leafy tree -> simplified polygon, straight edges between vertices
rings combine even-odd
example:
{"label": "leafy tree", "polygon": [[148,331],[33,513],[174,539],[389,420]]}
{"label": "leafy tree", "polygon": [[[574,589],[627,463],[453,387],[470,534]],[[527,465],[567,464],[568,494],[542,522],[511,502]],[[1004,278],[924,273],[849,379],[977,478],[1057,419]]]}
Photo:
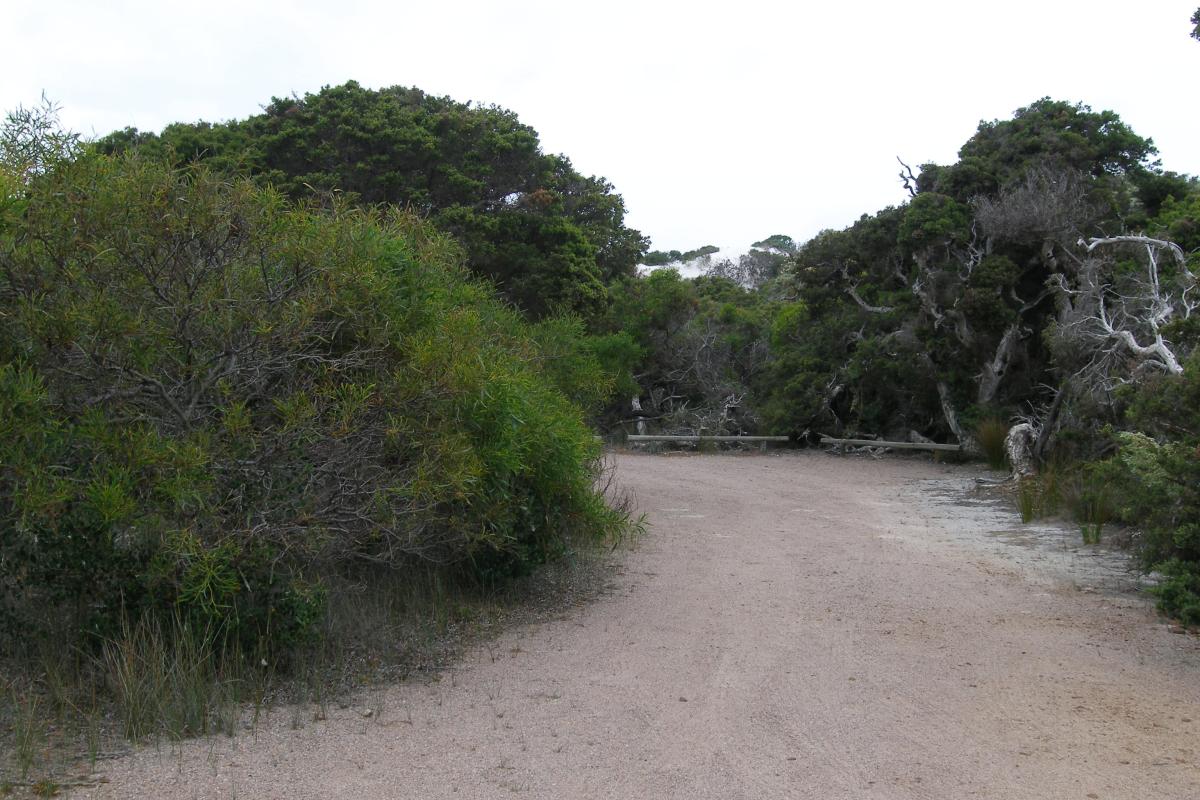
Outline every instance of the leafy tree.
{"label": "leafy tree", "polygon": [[[662,429],[676,431],[735,432],[753,430],[758,423],[757,411],[749,399],[750,385],[770,357],[766,332],[771,311],[761,296],[728,279],[710,276],[687,280],[671,269],[662,269],[642,278],[628,279],[613,287],[613,305],[601,324],[602,331],[627,333],[637,345],[641,356],[632,366],[641,418]],[[629,399],[623,396],[624,403],[609,410],[608,422],[630,419]]]}
{"label": "leafy tree", "polygon": [[695,249],[681,252],[677,250],[665,251],[653,251],[646,254],[642,261],[646,266],[665,266],[673,264],[684,264],[695,261],[719,252],[720,248],[712,245],[706,245]]}
{"label": "leafy tree", "polygon": [[959,162],[952,166],[924,165],[916,183],[919,192],[932,191],[947,195],[965,203],[979,196],[991,195],[1037,166],[1082,173],[1099,182],[1096,187],[1112,189],[1113,184],[1102,179],[1154,171],[1157,165],[1150,160],[1157,153],[1152,140],[1138,136],[1112,111],[1093,112],[1087,105],[1043,98],[1028,106],[1017,110],[1011,120],[982,121],[977,131],[959,150]]}
{"label": "leafy tree", "polygon": [[579,228],[566,219],[514,211],[502,211],[488,216],[460,207],[446,212],[439,217],[441,226],[458,236],[472,256],[471,265],[474,271],[492,281],[503,295],[535,318],[541,318],[555,312],[571,312],[591,317],[603,310],[608,300],[607,290],[596,270],[594,247]]}
{"label": "leafy tree", "polygon": [[775,234],[760,241],[753,243],[752,247],[772,252],[788,255],[794,255],[797,250],[797,245],[792,237],[782,234]]}
{"label": "leafy tree", "polygon": [[[705,252],[700,256],[702,262],[707,261],[706,275],[725,279],[749,289],[756,289],[778,277],[789,257],[795,254],[796,247],[791,238],[783,235],[776,235],[765,240],[755,243],[748,252],[739,256],[736,262],[730,259],[724,259],[714,262],[706,258],[710,253]],[[717,248],[711,248],[713,253]]]}
{"label": "leafy tree", "polygon": [[[496,282],[510,299],[535,317],[562,306],[587,315],[603,304],[602,284],[633,273],[648,241],[624,224],[624,202],[602,178],[581,176],[564,157],[542,154],[537,134],[508,110],[431,96],[415,88],[395,87],[374,91],[351,82],[302,97],[274,98],[263,113],[241,121],[168,125],[158,136],[129,129],[110,135],[96,145],[104,153],[135,147],[170,154],[179,163],[203,161],[228,172],[245,172],[296,199],[336,191],[365,206],[387,204],[410,208],[463,239],[471,268]],[[535,293],[548,286],[551,294],[543,299]]]}
{"label": "leafy tree", "polygon": [[[953,165],[924,165],[919,176],[904,175],[913,195],[908,205],[863,218],[845,231],[825,231],[796,250],[778,293],[803,301],[806,311],[799,331],[775,342],[774,358],[816,373],[801,384],[786,375],[777,375],[773,385],[793,387],[791,407],[805,409],[793,418],[776,411],[767,418],[795,429],[813,425],[869,426],[865,432],[905,435],[909,429],[934,438],[949,436],[969,443],[971,420],[1021,407],[1061,407],[1051,401],[1065,376],[1047,345],[1049,332],[1084,289],[1087,255],[1077,242],[1140,222],[1189,230],[1192,214],[1180,211],[1193,195],[1193,182],[1185,176],[1162,172],[1154,161],[1153,141],[1138,136],[1113,113],[1045,98],[1017,111],[1011,120],[982,122]],[[788,404],[774,402],[769,385],[759,402],[782,411]]]}

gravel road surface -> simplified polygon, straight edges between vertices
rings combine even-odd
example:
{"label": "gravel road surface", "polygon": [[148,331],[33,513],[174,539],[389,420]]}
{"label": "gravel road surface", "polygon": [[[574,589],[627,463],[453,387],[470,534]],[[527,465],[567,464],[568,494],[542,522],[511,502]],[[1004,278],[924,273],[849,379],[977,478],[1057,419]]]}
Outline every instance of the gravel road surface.
{"label": "gravel road surface", "polygon": [[618,479],[633,491],[651,526],[648,535],[620,558],[615,590],[566,618],[509,631],[433,682],[379,688],[317,722],[280,709],[243,736],[152,747],[99,767],[106,782],[71,796],[103,798],[720,798],[937,798],[1085,798],[1189,800],[1200,797],[1200,644],[1195,636],[1173,633],[1106,557],[1059,540],[1030,541],[989,530],[1010,511],[946,500],[979,471],[918,460],[842,457],[810,452],[773,455],[618,456]]}

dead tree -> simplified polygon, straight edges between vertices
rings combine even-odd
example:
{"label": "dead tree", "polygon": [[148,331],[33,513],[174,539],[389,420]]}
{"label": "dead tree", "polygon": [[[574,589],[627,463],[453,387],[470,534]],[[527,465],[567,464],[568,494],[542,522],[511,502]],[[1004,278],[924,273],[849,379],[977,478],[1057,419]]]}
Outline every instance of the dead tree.
{"label": "dead tree", "polygon": [[1088,178],[1077,171],[1040,166],[1029,170],[1022,179],[1005,188],[995,196],[980,196],[972,202],[975,217],[984,235],[990,240],[1035,244],[1067,246],[1073,243],[1072,233],[1084,229],[1101,214],[1089,197]]}
{"label": "dead tree", "polygon": [[1024,421],[1012,426],[1007,433],[1004,443],[1005,452],[1012,469],[1014,477],[1021,478],[1031,475],[1035,472],[1035,460],[1033,454],[1040,432],[1033,422]]}
{"label": "dead tree", "polygon": [[[1115,388],[1155,373],[1182,374],[1182,358],[1177,346],[1167,338],[1165,330],[1169,322],[1188,319],[1197,307],[1196,280],[1180,247],[1172,242],[1141,235],[1126,235],[1078,241],[1088,256],[1081,263],[1077,285],[1073,288],[1058,275],[1061,315],[1058,344],[1069,352],[1079,353],[1072,381],[1101,400],[1109,397]],[[1143,270],[1132,270],[1114,259],[1098,255],[1133,250],[1142,262]],[[1170,268],[1162,262],[1164,255],[1171,261]]]}

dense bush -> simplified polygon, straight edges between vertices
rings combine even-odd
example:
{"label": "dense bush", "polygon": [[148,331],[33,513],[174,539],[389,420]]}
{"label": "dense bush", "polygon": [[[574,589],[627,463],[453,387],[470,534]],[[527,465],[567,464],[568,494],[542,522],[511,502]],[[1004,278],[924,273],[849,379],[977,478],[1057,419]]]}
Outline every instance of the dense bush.
{"label": "dense bush", "polygon": [[416,88],[396,86],[373,91],[352,81],[314,93],[271,100],[259,115],[225,123],[175,123],[156,134],[129,129],[106,136],[94,145],[109,154],[136,148],[187,163],[201,161],[232,174],[247,174],[295,199],[334,190],[363,205],[387,204],[411,208],[460,240],[471,269],[495,283],[504,296],[537,319],[564,309],[587,315],[601,312],[607,302],[605,282],[632,274],[649,241],[624,224],[625,202],[605,179],[580,175],[566,157],[542,153],[537,132],[508,110],[429,95]]}
{"label": "dense bush", "polygon": [[[591,347],[601,360],[618,374],[617,401],[603,418],[610,427],[639,417],[662,430],[677,432],[739,433],[751,430],[760,423],[756,407],[748,401],[751,384],[769,359],[767,324],[773,307],[762,296],[727,278],[709,274],[689,281],[673,269],[660,269],[643,278],[622,281],[611,286],[612,307],[593,323],[599,333]],[[630,397],[638,396],[642,411],[631,412]]]}
{"label": "dense bush", "polygon": [[1161,611],[1200,625],[1200,454],[1194,444],[1181,442],[1160,443],[1141,433],[1122,433],[1117,436],[1121,446],[1116,456],[1104,466],[1109,485],[1117,489],[1118,511],[1122,519],[1140,529],[1139,554],[1145,567],[1160,570],[1166,577],[1157,590]]}
{"label": "dense bush", "polygon": [[[324,208],[295,206],[274,191],[198,168],[178,168],[148,157],[87,155],[29,173],[4,170],[0,194],[0,637],[53,633],[108,637],[127,616],[183,614],[248,646],[285,648],[311,635],[324,605],[331,578],[367,565],[402,570],[416,562],[435,562],[493,580],[521,572],[561,551],[570,535],[615,536],[625,523],[594,490],[598,448],[578,409],[564,393],[594,403],[610,389],[607,373],[582,345],[566,361],[540,347],[536,332],[463,270],[457,245],[406,213],[358,210],[329,200]],[[579,325],[565,321],[556,340],[565,349]]]}

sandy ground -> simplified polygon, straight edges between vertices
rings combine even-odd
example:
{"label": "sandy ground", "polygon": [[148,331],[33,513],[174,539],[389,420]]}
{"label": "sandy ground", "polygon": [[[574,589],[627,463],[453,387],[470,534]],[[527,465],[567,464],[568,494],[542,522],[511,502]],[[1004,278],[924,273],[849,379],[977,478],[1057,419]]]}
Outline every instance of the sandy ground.
{"label": "sandy ground", "polygon": [[615,591],[570,617],[509,632],[433,683],[382,688],[316,723],[281,709],[244,736],[146,750],[102,767],[108,782],[71,796],[100,798],[916,798],[1200,798],[1200,642],[1174,633],[1111,571],[1068,543],[1020,542],[987,529],[1011,512],[947,502],[975,474],[971,468],[805,453],[764,456],[620,456],[618,473],[649,517],[651,532],[625,557]]}

